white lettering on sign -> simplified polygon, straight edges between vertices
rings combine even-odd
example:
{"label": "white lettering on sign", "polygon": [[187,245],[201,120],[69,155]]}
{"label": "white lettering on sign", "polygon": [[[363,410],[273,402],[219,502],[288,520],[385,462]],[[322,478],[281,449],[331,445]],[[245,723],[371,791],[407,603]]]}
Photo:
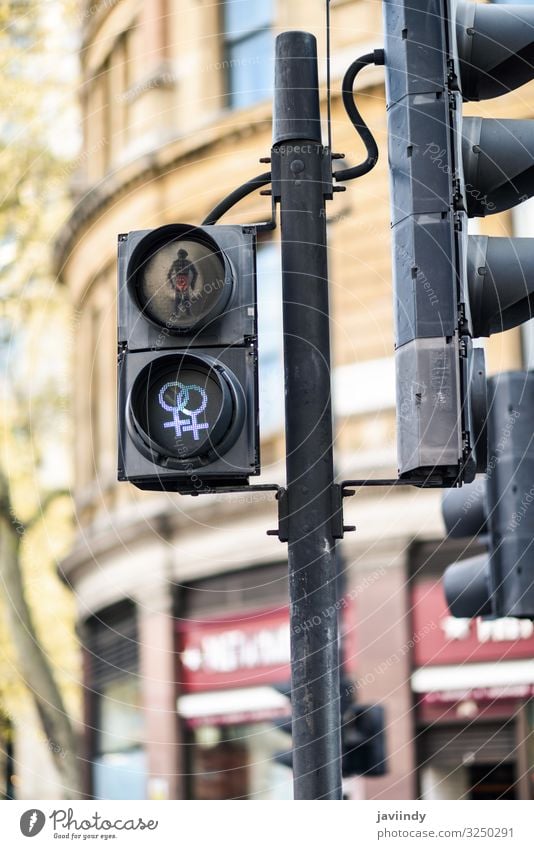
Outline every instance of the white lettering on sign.
{"label": "white lettering on sign", "polygon": [[460,618],[448,617],[444,618],[439,624],[442,629],[447,640],[460,640],[467,639],[470,634],[470,628],[471,620]]}
{"label": "white lettering on sign", "polygon": [[528,639],[534,634],[534,626],[532,621],[512,618],[504,618],[495,620],[484,620],[478,619],[476,623],[476,631],[478,640],[482,643],[489,642],[510,641],[514,641],[522,639]]}
{"label": "white lettering on sign", "polygon": [[265,628],[250,633],[236,629],[200,637],[199,647],[187,647],[182,654],[182,662],[189,670],[222,673],[233,672],[239,670],[286,664],[290,662],[290,644],[289,625],[286,623],[274,628]]}
{"label": "white lettering on sign", "polygon": [[192,671],[198,671],[202,666],[202,654],[199,648],[192,648],[192,647],[184,650],[181,654],[181,659],[184,666]]}
{"label": "white lettering on sign", "polygon": [[[530,639],[534,633],[534,624],[531,620],[510,618],[502,618],[494,620],[477,619],[474,624],[476,637],[479,643],[513,641]],[[440,625],[447,640],[464,640],[469,638],[471,633],[471,619],[457,618],[448,616],[441,621]]]}

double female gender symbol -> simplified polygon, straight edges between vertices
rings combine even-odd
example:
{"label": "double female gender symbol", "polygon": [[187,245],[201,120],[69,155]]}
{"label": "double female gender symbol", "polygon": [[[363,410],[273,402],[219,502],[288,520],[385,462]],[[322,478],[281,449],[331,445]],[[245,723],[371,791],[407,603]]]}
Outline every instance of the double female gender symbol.
{"label": "double female gender symbol", "polygon": [[[208,402],[208,395],[203,388],[195,384],[185,385],[178,381],[172,381],[163,385],[159,393],[158,400],[161,407],[173,416],[172,420],[164,423],[164,428],[174,427],[176,436],[180,439],[183,433],[192,432],[194,440],[199,441],[201,431],[209,428],[209,422],[198,423],[197,416],[205,410]],[[197,408],[192,410],[187,408],[191,392],[196,392],[200,395],[201,403]],[[176,401],[174,405],[167,404],[164,397],[166,392],[171,388],[177,388]],[[180,418],[181,413],[190,418],[184,419]]]}

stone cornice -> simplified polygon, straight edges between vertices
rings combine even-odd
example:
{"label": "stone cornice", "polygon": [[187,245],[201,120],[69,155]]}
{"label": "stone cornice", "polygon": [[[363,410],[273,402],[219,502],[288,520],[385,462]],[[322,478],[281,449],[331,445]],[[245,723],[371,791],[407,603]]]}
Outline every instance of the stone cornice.
{"label": "stone cornice", "polygon": [[112,557],[120,549],[132,550],[146,542],[153,541],[156,536],[163,540],[170,540],[182,530],[188,530],[192,519],[205,517],[209,511],[210,522],[217,520],[228,522],[239,520],[243,515],[243,498],[251,499],[247,506],[250,518],[265,513],[265,528],[269,527],[272,522],[275,502],[274,493],[245,493],[232,496],[202,496],[202,501],[196,499],[188,503],[186,509],[182,512],[166,498],[159,499],[155,498],[153,504],[146,504],[145,509],[139,510],[133,505],[128,509],[122,508],[121,513],[107,514],[107,523],[98,522],[83,529],[70,552],[59,564],[58,571],[63,581],[74,587],[78,579],[102,560]]}
{"label": "stone cornice", "polygon": [[81,22],[81,46],[83,50],[88,46],[96,34],[109,13],[113,11],[123,0],[88,0],[83,4],[84,8],[80,16]]}
{"label": "stone cornice", "polygon": [[[264,102],[251,109],[241,112],[226,110],[216,118],[211,117],[209,125],[200,128],[186,137],[175,138],[168,141],[104,176],[101,182],[92,188],[80,199],[60,233],[54,247],[54,265],[56,276],[60,277],[65,262],[84,228],[107,208],[138,185],[142,185],[150,178],[161,177],[189,160],[196,160],[202,152],[214,147],[245,139],[269,129],[271,125],[271,103]],[[367,78],[365,88],[372,88],[379,80]],[[339,91],[332,91],[332,102],[342,99]],[[258,156],[267,155],[269,151],[259,151]]]}
{"label": "stone cornice", "polygon": [[[221,121],[212,122],[189,136],[173,139],[117,169],[104,177],[101,183],[92,188],[81,198],[60,233],[54,247],[54,262],[55,272],[59,277],[67,258],[84,229],[110,205],[116,203],[118,198],[150,179],[160,177],[192,158],[197,159],[202,152],[212,147],[238,141],[259,133],[270,127],[271,117],[270,104],[262,104],[242,117],[234,112],[224,114]],[[266,152],[259,151],[258,156]]]}
{"label": "stone cornice", "polygon": [[[105,561],[114,556],[118,549],[132,549],[154,539],[154,534],[167,541],[180,538],[190,530],[192,521],[203,521],[209,514],[209,521],[230,525],[241,520],[245,509],[250,520],[265,518],[265,530],[276,523],[276,511],[274,495],[269,492],[244,492],[231,495],[204,495],[195,499],[185,499],[178,504],[157,496],[140,504],[123,505],[119,511],[106,514],[105,525],[102,520],[83,528],[72,550],[60,565],[60,576],[73,586],[79,578],[95,567],[95,563],[105,567]],[[365,523],[364,517],[373,517],[383,498],[383,490],[367,489],[365,493],[361,492],[353,506],[351,498],[346,501],[347,516],[354,512],[354,518]],[[404,492],[399,486],[387,495],[396,513],[411,515],[413,493]],[[362,526],[358,534],[346,536],[343,548],[349,557],[362,547],[369,547],[369,535]],[[381,468],[364,468],[352,459],[351,468],[342,470],[349,477],[381,477]],[[442,532],[436,522],[430,521],[418,536],[434,538]],[[440,513],[433,493],[424,500],[431,515]],[[281,466],[270,470],[269,480],[283,480],[283,470]],[[406,538],[398,528],[392,528],[387,536],[402,538],[406,545]],[[407,520],[406,531],[407,536],[416,532],[416,527]]]}

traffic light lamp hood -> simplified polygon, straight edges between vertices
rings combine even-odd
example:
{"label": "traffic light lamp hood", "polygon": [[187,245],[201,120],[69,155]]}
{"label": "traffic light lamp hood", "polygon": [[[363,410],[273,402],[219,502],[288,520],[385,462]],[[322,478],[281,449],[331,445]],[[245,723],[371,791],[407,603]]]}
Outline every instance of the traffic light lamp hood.
{"label": "traffic light lamp hood", "polygon": [[200,356],[190,352],[180,352],[149,360],[136,377],[127,401],[127,424],[130,435],[141,454],[154,463],[167,469],[186,470],[206,466],[230,448],[242,432],[246,408],[246,399],[239,380],[229,368],[204,352]]}
{"label": "traffic light lamp hood", "polygon": [[221,316],[230,299],[235,282],[235,270],[228,255],[206,230],[188,225],[175,224],[164,226],[148,232],[136,243],[128,262],[127,275],[127,285],[132,301],[136,303],[143,317],[168,335],[187,334],[196,329],[204,330]]}
{"label": "traffic light lamp hood", "polygon": [[465,183],[465,201],[469,217],[483,217],[510,209],[534,195],[534,136],[532,120],[473,118],[463,118],[462,127],[462,153]]}
{"label": "traffic light lamp hood", "polygon": [[468,278],[469,298],[474,337],[485,337],[511,329],[519,325],[534,315],[534,254],[532,238],[516,238],[471,236],[468,245]]}
{"label": "traffic light lamp hood", "polygon": [[460,87],[464,101],[478,101],[497,97],[515,89],[532,79],[534,63],[534,7],[524,4],[500,6],[459,2],[456,11],[456,33],[460,71]]}
{"label": "traffic light lamp hood", "polygon": [[448,607],[452,616],[459,618],[472,618],[478,616],[492,616],[493,610],[491,596],[489,557],[486,553],[454,563],[446,569],[443,578],[443,587]]}

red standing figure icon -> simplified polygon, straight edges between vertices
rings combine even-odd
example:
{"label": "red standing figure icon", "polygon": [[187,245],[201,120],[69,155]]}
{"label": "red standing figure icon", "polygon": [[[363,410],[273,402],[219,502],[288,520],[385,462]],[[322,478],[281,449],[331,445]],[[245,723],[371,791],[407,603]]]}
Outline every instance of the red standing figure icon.
{"label": "red standing figure icon", "polygon": [[198,272],[193,262],[188,259],[188,254],[186,250],[182,248],[177,251],[177,257],[170,267],[167,275],[167,279],[175,295],[175,311],[180,314],[191,315],[191,300],[195,287],[198,276]]}

